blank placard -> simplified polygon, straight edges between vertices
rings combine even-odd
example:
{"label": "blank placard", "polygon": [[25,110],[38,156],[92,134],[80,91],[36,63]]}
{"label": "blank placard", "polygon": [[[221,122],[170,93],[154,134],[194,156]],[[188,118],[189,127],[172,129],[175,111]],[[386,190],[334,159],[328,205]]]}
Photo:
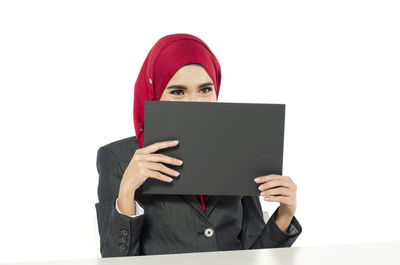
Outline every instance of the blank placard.
{"label": "blank placard", "polygon": [[163,141],[176,139],[180,141],[178,145],[155,152],[183,160],[183,164],[179,166],[162,163],[166,166],[180,172],[178,177],[172,177],[173,181],[169,183],[156,179],[148,178],[143,185],[143,194],[187,194],[226,195],[259,195],[258,184],[253,181],[255,177],[271,174],[282,174],[284,135],[285,105],[280,104],[206,102],[169,101],[145,101],[145,113],[144,146]]}

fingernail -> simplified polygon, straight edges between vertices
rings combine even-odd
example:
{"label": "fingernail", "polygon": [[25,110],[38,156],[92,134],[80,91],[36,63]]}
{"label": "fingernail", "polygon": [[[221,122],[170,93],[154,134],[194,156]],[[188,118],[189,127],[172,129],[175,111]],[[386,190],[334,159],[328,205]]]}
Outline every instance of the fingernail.
{"label": "fingernail", "polygon": [[178,143],[180,141],[178,140],[174,140],[174,143]]}
{"label": "fingernail", "polygon": [[169,181],[172,182],[173,180],[173,179],[169,177]]}
{"label": "fingernail", "polygon": [[173,173],[177,176],[181,173],[178,172],[176,171]]}
{"label": "fingernail", "polygon": [[255,178],[254,181],[257,182],[261,179],[258,178]]}
{"label": "fingernail", "polygon": [[183,163],[183,161],[179,160],[178,161],[179,165],[182,165]]}

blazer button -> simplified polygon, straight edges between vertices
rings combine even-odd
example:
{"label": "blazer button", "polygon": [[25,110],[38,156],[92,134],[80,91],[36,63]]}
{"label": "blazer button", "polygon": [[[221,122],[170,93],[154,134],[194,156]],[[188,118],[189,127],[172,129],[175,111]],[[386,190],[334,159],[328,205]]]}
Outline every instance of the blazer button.
{"label": "blazer button", "polygon": [[212,237],[214,233],[214,230],[212,228],[208,228],[204,230],[204,235],[207,237]]}
{"label": "blazer button", "polygon": [[124,244],[119,244],[119,248],[122,250],[126,250],[127,248],[128,247]]}
{"label": "blazer button", "polygon": [[121,235],[126,236],[128,235],[128,230],[124,229],[121,229],[120,232]]}
{"label": "blazer button", "polygon": [[125,243],[127,242],[127,238],[122,236],[121,238],[120,236],[120,242]]}

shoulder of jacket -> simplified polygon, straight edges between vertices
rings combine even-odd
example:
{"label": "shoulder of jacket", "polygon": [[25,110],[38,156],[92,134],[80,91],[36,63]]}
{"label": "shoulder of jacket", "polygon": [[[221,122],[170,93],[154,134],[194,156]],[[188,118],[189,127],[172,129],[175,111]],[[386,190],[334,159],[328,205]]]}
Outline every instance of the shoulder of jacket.
{"label": "shoulder of jacket", "polygon": [[120,156],[131,155],[138,149],[140,148],[140,146],[137,140],[136,136],[132,136],[130,137],[129,137],[114,141],[101,146],[98,151],[102,150],[107,149],[113,153],[116,157],[120,158]]}
{"label": "shoulder of jacket", "polygon": [[[101,146],[98,150],[98,157],[108,157],[111,155],[118,163],[122,171],[124,171],[128,165],[132,157],[135,152],[140,146],[137,140],[136,136],[129,137],[114,141]],[[109,155],[104,155],[107,154]]]}
{"label": "shoulder of jacket", "polygon": [[112,150],[119,149],[119,148],[129,146],[140,147],[138,142],[136,136],[130,136],[132,137],[127,137],[119,140],[113,141],[109,143],[103,145],[99,148],[104,148]]}

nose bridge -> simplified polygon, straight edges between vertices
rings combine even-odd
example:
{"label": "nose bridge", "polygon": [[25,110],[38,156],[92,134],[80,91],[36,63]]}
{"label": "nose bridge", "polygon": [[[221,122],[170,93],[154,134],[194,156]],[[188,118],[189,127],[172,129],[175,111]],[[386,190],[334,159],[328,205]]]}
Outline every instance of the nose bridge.
{"label": "nose bridge", "polygon": [[189,100],[192,101],[201,101],[202,99],[196,94],[193,95],[192,94]]}
{"label": "nose bridge", "polygon": [[198,101],[199,102],[205,100],[197,94],[193,95],[193,98],[190,100],[193,101]]}
{"label": "nose bridge", "polygon": [[191,89],[189,93],[187,94],[188,96],[187,100],[190,101],[201,101],[201,98],[197,92],[196,89]]}

